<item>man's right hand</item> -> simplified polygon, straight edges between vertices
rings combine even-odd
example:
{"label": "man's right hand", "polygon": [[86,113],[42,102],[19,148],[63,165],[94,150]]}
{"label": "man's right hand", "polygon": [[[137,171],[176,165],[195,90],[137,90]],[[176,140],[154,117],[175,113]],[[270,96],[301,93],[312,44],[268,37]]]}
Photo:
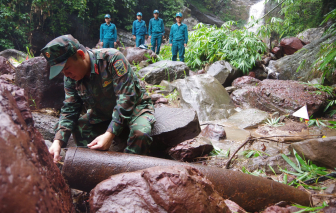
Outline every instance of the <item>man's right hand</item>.
{"label": "man's right hand", "polygon": [[100,46],[103,46],[103,42],[100,42]]}
{"label": "man's right hand", "polygon": [[150,39],[151,39],[151,36],[147,37]]}
{"label": "man's right hand", "polygon": [[134,35],[133,34],[133,39],[136,40],[136,36]]}
{"label": "man's right hand", "polygon": [[58,163],[61,159],[62,157],[60,156],[61,148],[62,144],[63,146],[63,142],[59,140],[54,140],[54,141],[50,148],[49,147],[49,152],[53,157],[53,159],[54,163]]}

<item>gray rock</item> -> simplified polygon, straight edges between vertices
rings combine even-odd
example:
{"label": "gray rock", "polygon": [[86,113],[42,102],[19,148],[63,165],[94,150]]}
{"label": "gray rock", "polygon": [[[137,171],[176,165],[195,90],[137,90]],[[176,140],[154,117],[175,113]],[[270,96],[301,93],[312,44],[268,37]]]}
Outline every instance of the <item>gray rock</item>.
{"label": "gray rock", "polygon": [[145,81],[150,84],[159,84],[163,80],[174,81],[172,80],[178,79],[185,78],[186,75],[189,75],[189,67],[183,62],[175,61],[163,60],[150,65],[140,70],[139,73],[140,78],[144,78]]}
{"label": "gray rock", "polygon": [[208,124],[204,129],[203,127],[201,134],[200,132],[200,136],[202,136],[212,140],[218,141],[226,138],[226,133],[224,127],[222,125],[214,124]]}
{"label": "gray rock", "polygon": [[[269,157],[261,156],[254,158],[249,159],[248,165],[247,166],[250,171],[256,170],[259,169],[263,170],[267,173],[270,174],[274,174],[270,167],[271,166],[276,174],[280,174],[284,173],[280,170],[280,168],[285,170],[286,169],[289,171],[295,171],[282,157],[281,155],[277,155],[275,156]],[[287,156],[294,162],[296,162],[295,158],[290,156]]]}
{"label": "gray rock", "polygon": [[187,109],[192,109],[196,110],[200,121],[218,120],[227,118],[235,112],[235,107],[232,102],[229,95],[225,89],[218,81],[218,80],[211,76],[206,74],[191,76],[185,79],[176,80],[172,84],[176,86],[180,96],[181,100],[180,104],[182,108]]}
{"label": "gray rock", "polygon": [[202,22],[206,24],[217,25],[219,27],[220,27],[225,23],[221,19],[213,15],[207,14],[202,13],[202,12],[195,7],[195,6],[190,3],[188,3],[191,10],[191,14],[192,16],[197,18],[200,22]]}
{"label": "gray rock", "polygon": [[311,28],[304,31],[298,34],[296,37],[303,41],[303,42],[307,44],[310,43],[315,40],[321,38],[324,32],[324,28],[320,27],[322,28]]}
{"label": "gray rock", "polygon": [[269,119],[269,114],[266,112],[256,109],[246,109],[236,113],[228,118],[227,121],[227,122],[232,124],[237,127],[242,129],[258,127],[257,126],[260,124],[265,122],[268,117]]}
{"label": "gray rock", "polygon": [[188,7],[184,6],[183,7],[181,12],[183,15],[184,20],[187,18],[191,17],[191,11]]}
{"label": "gray rock", "polygon": [[[286,56],[280,59],[275,61],[271,61],[269,67],[275,71],[279,73],[279,80],[298,80],[306,82],[312,80],[312,79],[321,77],[321,73],[316,72],[312,73],[313,66],[312,66],[318,57],[318,52],[319,54],[322,44],[329,44],[336,41],[336,36],[330,34],[318,39],[317,39],[306,45],[299,51],[298,51],[292,55]],[[327,79],[325,80],[331,84],[336,81],[336,79]],[[297,72],[297,69],[305,59],[305,62],[301,69]]]}
{"label": "gray rock", "polygon": [[243,74],[243,72],[241,70],[237,69],[230,64],[229,62],[225,61],[218,61],[206,68],[207,74],[208,74],[216,78],[219,82],[225,86],[231,86],[231,83],[237,78],[242,76]]}
{"label": "gray rock", "polygon": [[0,56],[2,56],[6,58],[7,60],[11,57],[15,58],[17,60],[25,60],[27,56],[27,54],[18,50],[14,49],[7,49],[5,50],[0,52]]}
{"label": "gray rock", "polygon": [[213,147],[211,143],[207,138],[201,137],[196,137],[196,138],[185,141],[172,148],[168,151],[168,153],[173,159],[181,161],[186,161],[191,162],[194,158],[203,156],[210,153],[213,149]]}
{"label": "gray rock", "polygon": [[315,78],[310,81],[308,81],[312,84],[321,84],[321,79],[319,78]]}
{"label": "gray rock", "polygon": [[152,50],[139,48],[140,47],[128,47],[121,51],[128,61],[132,64],[138,64],[144,61],[150,60],[152,58],[156,59],[157,57],[157,56]]}
{"label": "gray rock", "polygon": [[335,194],[336,192],[336,184],[330,184],[330,185],[326,187],[328,188],[323,191],[327,194]]}
{"label": "gray rock", "polygon": [[192,17],[188,17],[190,18],[185,18],[183,19],[183,23],[187,25],[188,29],[188,31],[192,31],[193,30],[193,26],[194,27],[199,23],[198,20]]}
{"label": "gray rock", "polygon": [[162,82],[161,80],[160,86],[164,87],[165,89],[166,90],[170,92],[173,92],[176,88],[177,90],[177,87],[171,83],[165,80],[163,80]]}
{"label": "gray rock", "polygon": [[294,143],[291,144],[291,147],[296,150],[298,154],[302,157],[304,156],[304,158],[311,161],[319,166],[323,166],[334,169],[336,166],[336,136],[332,136],[334,137],[321,138],[317,139],[311,139],[300,142]]}
{"label": "gray rock", "polygon": [[45,140],[53,141],[55,133],[54,131],[54,127],[56,123],[57,123],[59,119],[56,117],[50,115],[44,114],[37,112],[32,112],[33,119],[34,121],[34,125],[39,131],[42,135]]}
{"label": "gray rock", "polygon": [[230,87],[225,87],[226,91],[230,94],[239,88],[235,87],[236,86],[228,86]]}
{"label": "gray rock", "polygon": [[28,93],[29,101],[30,105],[33,110],[45,108],[54,108],[60,110],[63,105],[64,97],[65,97],[63,76],[64,75],[60,74],[53,79],[49,81],[49,65],[44,57],[36,57],[25,61],[20,64],[15,70],[16,73],[15,78],[15,84],[24,89]]}
{"label": "gray rock", "polygon": [[164,144],[171,147],[189,139],[196,137],[201,131],[200,125],[198,120],[197,113],[193,110],[187,109],[173,108],[164,107],[160,108],[155,108],[155,114],[156,121],[152,130],[151,134],[154,142],[158,144]]}
{"label": "gray rock", "polygon": [[117,31],[118,39],[125,47],[134,47],[136,43],[135,44],[135,40],[133,40],[133,36],[131,32],[128,32],[123,30],[119,28],[118,29]]}

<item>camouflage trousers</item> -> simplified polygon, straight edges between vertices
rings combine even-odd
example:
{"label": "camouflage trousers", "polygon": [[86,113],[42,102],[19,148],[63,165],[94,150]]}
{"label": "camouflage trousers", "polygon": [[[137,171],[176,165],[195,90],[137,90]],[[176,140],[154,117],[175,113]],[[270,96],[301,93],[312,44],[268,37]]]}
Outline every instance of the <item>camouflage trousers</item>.
{"label": "camouflage trousers", "polygon": [[[141,115],[132,122],[125,126],[121,134],[114,138],[113,144],[123,148],[125,153],[139,154],[144,155],[148,154],[150,145],[152,144],[152,139],[150,135],[153,126],[155,122],[155,118],[153,114],[146,112]],[[96,124],[90,124],[86,116],[84,115],[78,119],[77,124],[72,132],[72,134],[77,146],[86,146],[98,136],[105,133],[111,121],[106,121]],[[117,152],[118,150],[113,149]]]}

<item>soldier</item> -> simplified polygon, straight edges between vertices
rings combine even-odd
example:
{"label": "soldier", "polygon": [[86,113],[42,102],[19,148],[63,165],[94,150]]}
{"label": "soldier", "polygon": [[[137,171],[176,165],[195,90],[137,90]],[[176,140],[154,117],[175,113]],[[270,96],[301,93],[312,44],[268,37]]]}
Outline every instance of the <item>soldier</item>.
{"label": "soldier", "polygon": [[111,22],[111,16],[108,14],[106,14],[105,17],[105,21],[106,23],[101,24],[100,31],[100,38],[101,44],[103,47],[104,48],[114,48],[116,44],[117,38],[117,30],[116,26],[112,23]]}
{"label": "soldier", "polygon": [[188,34],[187,25],[183,24],[182,21],[182,13],[177,13],[176,15],[176,19],[177,23],[176,23],[173,25],[172,25],[170,33],[170,44],[172,47],[172,61],[176,61],[177,59],[177,55],[179,52],[179,59],[184,62],[185,47],[187,47],[188,38]]}
{"label": "soldier", "polygon": [[[70,35],[63,35],[49,42],[41,51],[50,65],[50,80],[62,72],[64,76],[65,101],[61,111],[59,122],[55,126],[55,136],[54,141],[49,150],[50,154],[53,155],[55,162],[59,161],[61,147],[65,147],[71,134],[73,135],[75,141],[78,146],[87,146],[91,149],[104,150],[108,150],[114,138],[122,134],[123,130],[129,128],[130,132],[124,152],[138,154],[147,154],[149,147],[152,142],[150,135],[152,127],[155,121],[154,114],[154,108],[150,98],[146,92],[140,85],[139,80],[133,71],[129,63],[123,55],[117,49],[104,49],[88,50]],[[85,115],[80,113],[85,111]]]}
{"label": "soldier", "polygon": [[151,38],[152,51],[156,53],[157,54],[159,54],[160,50],[161,43],[164,36],[164,31],[165,33],[163,19],[159,18],[159,12],[158,10],[154,10],[153,14],[154,16],[154,18],[150,19],[149,24],[149,31],[148,29],[149,35],[150,40]]}
{"label": "soldier", "polygon": [[134,40],[136,40],[136,47],[139,47],[140,45],[145,43],[145,37],[147,38],[148,33],[147,32],[147,27],[145,21],[142,20],[142,14],[143,13],[139,12],[137,14],[137,20],[136,20],[133,22],[132,33]]}

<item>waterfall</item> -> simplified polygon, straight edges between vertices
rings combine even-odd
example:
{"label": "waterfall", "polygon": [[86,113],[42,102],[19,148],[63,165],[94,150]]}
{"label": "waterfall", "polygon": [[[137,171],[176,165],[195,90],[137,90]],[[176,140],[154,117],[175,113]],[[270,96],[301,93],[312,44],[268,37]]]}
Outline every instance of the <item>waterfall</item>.
{"label": "waterfall", "polygon": [[[250,9],[248,22],[250,22],[252,21],[251,16],[253,16],[255,21],[256,20],[259,19],[265,15],[265,0],[262,0],[257,3],[251,6]],[[264,19],[258,22],[258,24],[256,24],[252,27],[247,30],[251,32],[256,32],[259,27],[264,24]]]}

